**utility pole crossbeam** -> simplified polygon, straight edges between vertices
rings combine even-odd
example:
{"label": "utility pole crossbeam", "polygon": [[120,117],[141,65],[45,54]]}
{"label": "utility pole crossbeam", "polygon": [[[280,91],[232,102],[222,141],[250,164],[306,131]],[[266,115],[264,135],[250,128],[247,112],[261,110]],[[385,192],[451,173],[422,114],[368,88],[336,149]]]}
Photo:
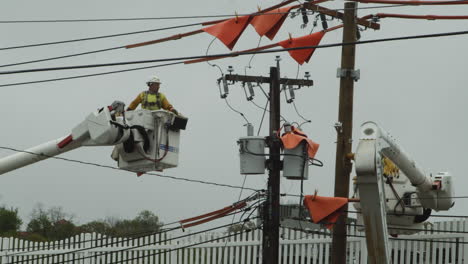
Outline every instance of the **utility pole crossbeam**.
{"label": "utility pole crossbeam", "polygon": [[[339,111],[337,127],[337,146],[335,172],[335,182],[334,197],[349,197],[349,193],[350,175],[352,167],[352,163],[346,155],[352,151],[352,132],[353,110],[353,94],[355,78],[350,74],[344,74],[340,76]],[[346,225],[347,215],[347,206],[344,207],[344,212],[335,225],[333,229],[332,246],[332,264],[345,264],[347,256],[347,229]],[[357,3],[348,1],[345,5],[345,11],[343,19],[344,24],[343,37],[343,43],[351,43],[355,42],[357,37],[356,32],[357,27],[356,18]],[[354,72],[355,64],[355,45],[344,45],[342,48],[342,55],[341,68],[351,73]]]}
{"label": "utility pole crossbeam", "polygon": [[[238,81],[242,82],[261,83],[270,83],[271,77],[256,76],[238,75],[234,75],[228,74],[224,76],[227,81],[232,81],[236,82]],[[284,84],[302,86],[313,86],[313,80],[299,79],[282,78],[278,80],[280,84]]]}
{"label": "utility pole crossbeam", "polygon": [[280,128],[280,102],[281,84],[301,86],[313,86],[313,80],[305,79],[296,79],[280,78],[279,67],[270,67],[270,77],[226,74],[217,81],[224,79],[231,82],[258,83],[268,83],[270,86],[269,96],[270,106],[270,120],[269,135],[266,140],[269,150],[269,158],[267,161],[267,166],[269,173],[266,200],[263,207],[263,225],[262,258],[263,264],[276,264],[280,262],[279,255],[279,238],[280,216],[280,172],[282,169],[282,162],[280,158],[281,150],[281,142],[278,136],[278,132]]}

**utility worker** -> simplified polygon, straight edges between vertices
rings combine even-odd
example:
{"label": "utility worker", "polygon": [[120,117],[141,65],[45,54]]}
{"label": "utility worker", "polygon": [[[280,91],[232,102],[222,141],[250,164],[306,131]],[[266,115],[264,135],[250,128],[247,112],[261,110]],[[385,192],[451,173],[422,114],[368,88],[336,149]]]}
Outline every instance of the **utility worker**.
{"label": "utility worker", "polygon": [[160,87],[161,83],[160,79],[156,76],[153,76],[147,83],[148,87],[149,87],[147,91],[141,92],[130,104],[126,110],[135,110],[140,103],[142,109],[153,110],[157,110],[162,109],[170,111],[178,115],[178,111],[170,104],[165,95],[159,92]]}

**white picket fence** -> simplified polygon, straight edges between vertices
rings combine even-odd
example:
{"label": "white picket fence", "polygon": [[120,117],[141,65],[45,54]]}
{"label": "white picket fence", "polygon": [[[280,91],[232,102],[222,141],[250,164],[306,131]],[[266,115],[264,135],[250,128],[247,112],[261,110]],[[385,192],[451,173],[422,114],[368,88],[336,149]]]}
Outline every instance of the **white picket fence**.
{"label": "white picket fence", "polygon": [[[42,243],[13,238],[0,238],[0,264],[13,263],[97,263],[147,263],[170,264],[255,264],[262,262],[261,250],[262,240],[262,234],[259,229],[248,233],[238,234],[225,239],[226,233],[208,233],[186,236],[186,233],[176,234],[161,234],[143,237],[137,239],[113,238],[97,234],[83,234],[60,241]],[[468,222],[463,220],[437,223],[416,235],[404,236],[390,240],[393,264],[431,264],[468,263],[463,261],[468,258],[468,234],[464,233]],[[323,234],[312,234],[290,229],[282,229],[280,233],[280,264],[329,264],[331,257],[331,238],[327,230],[320,230]],[[364,233],[357,231],[355,227],[350,227],[348,231],[348,246],[347,259],[350,264],[367,264],[367,252]],[[437,232],[433,230],[443,230],[449,232]]]}

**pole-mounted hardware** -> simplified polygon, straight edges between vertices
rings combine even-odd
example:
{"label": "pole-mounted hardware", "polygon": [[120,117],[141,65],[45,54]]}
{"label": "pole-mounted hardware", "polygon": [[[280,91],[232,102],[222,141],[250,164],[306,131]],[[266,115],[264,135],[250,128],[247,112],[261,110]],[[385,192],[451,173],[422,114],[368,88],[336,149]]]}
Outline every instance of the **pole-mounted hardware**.
{"label": "pole-mounted hardware", "polygon": [[337,78],[352,78],[356,83],[360,78],[360,70],[358,69],[359,70],[348,69],[338,68],[337,71]]}

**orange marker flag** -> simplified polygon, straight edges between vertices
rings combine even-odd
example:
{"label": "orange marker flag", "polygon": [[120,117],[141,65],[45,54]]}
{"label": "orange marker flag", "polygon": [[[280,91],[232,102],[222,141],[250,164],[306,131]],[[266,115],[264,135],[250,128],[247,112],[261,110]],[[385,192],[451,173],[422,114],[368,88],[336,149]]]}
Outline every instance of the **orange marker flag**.
{"label": "orange marker flag", "polygon": [[[308,46],[315,46],[319,44],[321,40],[325,33],[324,31],[320,31],[315,33],[301,37],[297,38],[291,38],[287,40],[282,41],[278,43],[281,47],[286,48],[294,48]],[[316,49],[312,48],[310,49],[306,49],[292,50],[288,51],[291,56],[301,65],[305,62],[308,62]]]}
{"label": "orange marker flag", "polygon": [[308,210],[311,218],[314,223],[325,222],[325,226],[330,230],[336,222],[340,215],[342,207],[348,203],[348,198],[338,197],[325,197],[314,195],[306,195],[304,199],[304,205]]}
{"label": "orange marker flag", "polygon": [[271,40],[273,39],[286,19],[288,14],[291,9],[298,6],[288,6],[290,7],[285,7],[272,10],[263,14],[255,16],[250,23],[255,29],[257,33],[261,36],[267,36]]}
{"label": "orange marker flag", "polygon": [[286,133],[281,136],[281,138],[284,148],[289,149],[293,149],[303,141],[305,140],[307,142],[308,146],[307,150],[310,158],[314,158],[318,150],[319,146],[319,144],[307,138],[307,134],[306,136],[300,129],[296,128],[293,126],[291,126],[291,132]]}
{"label": "orange marker flag", "polygon": [[224,43],[231,51],[251,19],[251,16],[243,16],[241,17],[236,17],[214,25],[209,27],[203,28],[202,30],[214,36]]}

